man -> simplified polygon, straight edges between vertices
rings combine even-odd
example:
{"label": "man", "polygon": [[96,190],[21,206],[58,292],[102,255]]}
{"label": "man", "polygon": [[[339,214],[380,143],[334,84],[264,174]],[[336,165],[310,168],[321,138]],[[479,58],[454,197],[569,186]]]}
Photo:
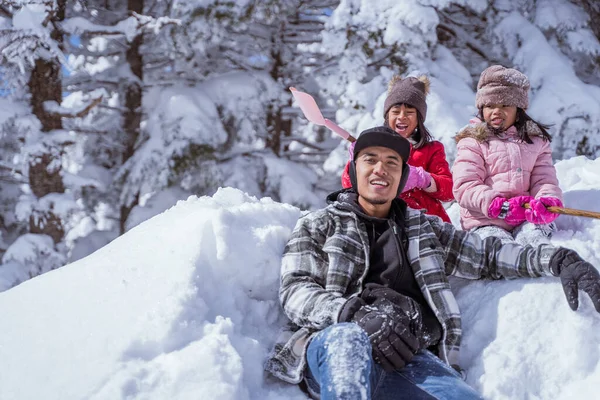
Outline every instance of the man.
{"label": "man", "polygon": [[461,336],[460,313],[446,276],[451,275],[472,279],[498,279],[555,275],[560,277],[571,309],[578,309],[578,289],[586,291],[600,313],[600,273],[573,251],[544,244],[536,248],[505,244],[493,237],[482,240],[476,235],[457,230],[440,219],[409,208],[397,198],[408,176],[407,160],[410,149],[408,141],[387,127],[378,127],[361,132],[354,149],[354,162],[349,169],[353,188],[331,194],[329,207],[309,214],[300,219],[285,249],[281,272],[280,302],[291,321],[291,329],[282,336],[265,368],[277,377],[291,383],[304,382],[312,397],[324,399],[481,399],[479,395],[463,381],[456,370]]}

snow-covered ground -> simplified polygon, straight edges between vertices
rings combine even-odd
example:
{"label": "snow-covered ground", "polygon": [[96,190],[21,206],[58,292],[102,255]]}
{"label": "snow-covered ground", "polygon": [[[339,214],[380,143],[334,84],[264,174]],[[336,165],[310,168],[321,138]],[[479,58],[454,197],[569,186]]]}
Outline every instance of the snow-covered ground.
{"label": "snow-covered ground", "polygon": [[[209,197],[192,197],[136,227],[88,257],[28,281],[0,294],[0,361],[0,399],[305,399],[297,388],[263,376],[262,365],[284,319],[277,300],[280,255],[301,211],[295,207],[249,196],[236,189],[226,188]],[[480,282],[452,280],[463,315],[464,334],[462,364],[468,371],[468,382],[490,399],[595,399],[600,385],[600,317],[583,295],[579,312],[570,311],[557,278],[531,280]],[[568,207],[600,211],[600,159],[590,160],[580,157],[558,162],[557,167]],[[574,248],[598,267],[600,263],[600,220],[560,216],[554,243]],[[455,220],[458,211],[453,205],[449,212]]]}

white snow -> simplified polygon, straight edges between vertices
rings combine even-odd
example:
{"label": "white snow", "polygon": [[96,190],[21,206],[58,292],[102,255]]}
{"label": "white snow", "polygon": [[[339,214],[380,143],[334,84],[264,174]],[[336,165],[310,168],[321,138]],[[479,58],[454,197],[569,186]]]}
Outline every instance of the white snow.
{"label": "white snow", "polygon": [[[251,197],[236,189],[222,188],[212,197],[191,197],[136,227],[88,257],[28,281],[0,294],[0,315],[4,316],[0,339],[0,398],[15,399],[295,399],[305,398],[297,388],[263,376],[262,365],[284,320],[277,298],[280,259],[285,243],[302,211],[292,206]],[[487,399],[525,398],[548,399],[594,399],[600,380],[600,317],[583,294],[579,312],[570,311],[557,278],[506,281],[453,281],[463,316],[464,334],[462,364],[468,371],[468,383],[480,390]],[[556,164],[568,207],[600,209],[596,202],[600,182],[599,161],[578,157]],[[553,243],[574,248],[595,265],[600,265],[600,220],[561,216]],[[449,213],[456,218],[455,205]]]}
{"label": "white snow", "polygon": [[[52,209],[69,218],[66,240],[56,246],[48,235],[28,234],[14,238],[2,231],[0,247],[4,252],[0,269],[0,352],[0,399],[305,399],[299,389],[262,375],[263,363],[285,318],[277,300],[279,265],[284,246],[300,213],[325,204],[322,192],[336,182],[347,159],[347,143],[341,141],[322,166],[313,169],[265,152],[265,110],[269,104],[284,103],[289,95],[265,72],[236,72],[224,67],[193,87],[182,81],[167,87],[150,86],[144,95],[142,131],[135,155],[125,169],[121,204],[127,204],[139,192],[140,200],[125,223],[126,234],[118,238],[117,223],[109,203],[100,202],[91,216],[80,214],[82,187],[109,190],[115,176],[85,157],[101,135],[115,131],[119,121],[108,114],[89,125],[98,130],[61,158],[67,193],[36,199],[27,187],[27,157],[49,145],[75,141],[76,132],[66,129],[40,134],[40,122],[31,115],[29,103],[0,98],[0,124],[7,133],[2,140],[24,141],[18,153],[10,153],[10,142],[3,149],[1,164],[9,183],[2,183],[2,224],[9,226],[18,220],[27,222],[32,213]],[[588,13],[577,3],[558,0],[519,1],[495,0],[492,7],[482,0],[342,0],[322,33],[323,44],[310,44],[311,51],[322,51],[336,59],[328,68],[308,70],[307,86],[323,97],[323,105],[336,111],[335,120],[352,134],[381,123],[387,81],[400,69],[403,76],[427,73],[431,80],[426,126],[445,146],[450,163],[455,154],[454,134],[476,113],[474,88],[480,71],[493,59],[523,71],[531,80],[529,115],[543,123],[550,123],[555,157],[574,157],[585,136],[590,155],[600,146],[600,90],[593,69],[573,53],[600,55],[600,41],[592,34]],[[462,365],[468,372],[467,381],[489,399],[595,399],[600,382],[600,318],[583,294],[579,312],[570,311],[557,278],[503,282],[451,281],[464,317]],[[72,72],[81,68],[98,80],[135,79],[129,68],[116,68],[110,57],[91,62],[83,56],[66,59],[42,25],[48,9],[38,0],[20,8],[12,19],[0,17],[0,26],[16,33],[0,39],[3,58],[2,78],[18,100],[27,87],[26,72],[36,58],[58,56]],[[600,212],[600,160],[575,157],[558,162],[557,170],[567,207]],[[553,243],[575,249],[596,266],[600,266],[600,221],[561,215]],[[88,30],[110,31],[113,37],[134,38],[143,27],[149,31],[178,20],[134,15],[108,28],[78,17],[65,20],[61,28],[75,34]],[[487,59],[466,59],[460,49],[441,42],[435,29],[445,15],[435,10],[455,4],[480,12],[455,23],[457,37],[486,52]],[[191,145],[217,148],[232,146],[218,163],[208,161],[184,175],[179,186],[170,186],[174,156],[186,156]],[[230,40],[220,24],[197,23],[190,50],[204,56],[214,41]],[[88,101],[76,91],[59,104],[47,103],[48,110],[61,112],[82,110]],[[371,68],[393,46],[406,64]],[[109,50],[110,40],[100,36],[91,40],[89,52]],[[303,139],[314,142],[315,130],[301,123],[293,128]],[[183,15],[212,1],[173,4]],[[488,28],[478,36],[467,28],[485,16]],[[211,197],[182,199],[193,193],[213,193],[217,186],[226,186]],[[109,107],[122,105],[117,94],[105,93]],[[33,279],[26,279],[64,265],[68,258],[76,262]],[[458,228],[458,206],[447,209]],[[270,195],[288,204],[279,203],[255,196]],[[260,54],[254,69],[269,61]],[[236,13],[249,1],[236,1]],[[448,8],[446,19],[458,16]],[[368,56],[365,46],[376,50]]]}

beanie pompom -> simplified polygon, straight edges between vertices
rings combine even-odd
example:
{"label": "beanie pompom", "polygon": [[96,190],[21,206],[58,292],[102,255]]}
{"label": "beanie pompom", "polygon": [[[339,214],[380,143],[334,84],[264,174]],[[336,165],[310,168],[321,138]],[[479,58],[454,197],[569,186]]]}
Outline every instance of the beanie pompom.
{"label": "beanie pompom", "polygon": [[387,93],[388,97],[390,95],[392,91],[394,86],[399,82],[402,81],[402,77],[398,75],[394,75],[390,80],[388,83],[387,89]]}
{"label": "beanie pompom", "polygon": [[426,97],[429,94],[430,90],[430,83],[431,85],[429,78],[425,75],[420,75],[420,76],[416,78],[424,84],[424,93]]}

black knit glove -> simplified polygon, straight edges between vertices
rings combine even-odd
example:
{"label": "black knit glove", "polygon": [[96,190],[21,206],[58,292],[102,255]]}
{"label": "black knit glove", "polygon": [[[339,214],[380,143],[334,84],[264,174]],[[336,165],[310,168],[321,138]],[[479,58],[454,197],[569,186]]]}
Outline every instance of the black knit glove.
{"label": "black knit glove", "polygon": [[411,333],[408,327],[408,319],[404,313],[399,313],[389,301],[382,300],[376,305],[366,305],[357,311],[351,320],[356,323],[364,329],[368,335],[372,345],[374,360],[380,363],[387,372],[404,367],[413,357],[419,348],[419,342],[416,336]]}
{"label": "black knit glove", "polygon": [[[340,312],[339,321],[351,321],[359,325],[368,334],[372,347],[374,360],[382,365],[387,372],[404,367],[413,357],[420,348],[419,338],[410,330],[416,326],[422,327],[420,314],[415,312],[413,301],[407,297],[398,294],[390,289],[382,288],[374,290],[365,290],[361,296],[353,298],[346,303]],[[384,290],[397,294],[392,296],[394,300],[406,299],[406,304],[402,306],[393,301],[380,290]]]}
{"label": "black knit glove", "polygon": [[579,305],[578,294],[578,289],[587,293],[591,299],[597,312],[600,312],[600,274],[597,269],[589,263],[583,260],[575,251],[564,248],[560,248],[552,257],[549,264],[552,274],[560,277],[563,288],[569,304],[572,310],[577,310]]}

